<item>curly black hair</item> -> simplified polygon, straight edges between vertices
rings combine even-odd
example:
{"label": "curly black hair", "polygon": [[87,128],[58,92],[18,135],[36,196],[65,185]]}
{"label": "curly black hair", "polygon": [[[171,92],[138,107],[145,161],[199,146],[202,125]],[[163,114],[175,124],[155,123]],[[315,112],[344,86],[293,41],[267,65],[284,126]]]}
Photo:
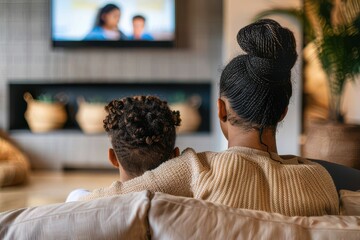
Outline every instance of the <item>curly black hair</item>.
{"label": "curly black hair", "polygon": [[121,165],[128,174],[135,177],[140,175],[147,171],[155,168],[165,161],[171,158],[175,144],[176,136],[176,126],[179,126],[181,121],[179,111],[171,111],[166,101],[161,100],[157,97],[153,96],[134,96],[111,101],[105,108],[108,114],[104,120],[104,127],[110,138],[112,146],[116,154],[118,160]]}

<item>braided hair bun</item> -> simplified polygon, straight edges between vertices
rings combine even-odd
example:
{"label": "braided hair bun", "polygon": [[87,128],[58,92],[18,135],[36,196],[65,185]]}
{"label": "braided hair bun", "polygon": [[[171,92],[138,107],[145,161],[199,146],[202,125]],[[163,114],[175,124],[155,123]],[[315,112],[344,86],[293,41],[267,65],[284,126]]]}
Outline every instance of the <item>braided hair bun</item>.
{"label": "braided hair bun", "polygon": [[248,25],[238,31],[237,38],[238,44],[246,53],[238,56],[231,60],[224,69],[221,75],[220,84],[220,96],[227,98],[233,111],[229,111],[228,118],[233,125],[239,125],[246,129],[270,127],[275,127],[277,124],[289,103],[290,98],[292,94],[291,73],[291,69],[294,65],[297,58],[295,37],[292,32],[275,21],[270,19],[264,19]]}
{"label": "braided hair bun", "polygon": [[238,33],[237,37],[237,41],[240,47],[247,53],[246,66],[248,71],[254,78],[254,80],[263,83],[275,83],[281,79],[272,77],[274,75],[282,75],[280,74],[288,75],[295,63],[297,58],[296,43],[293,33],[286,28],[283,28],[280,24],[273,20],[269,19],[262,19],[241,29]]}

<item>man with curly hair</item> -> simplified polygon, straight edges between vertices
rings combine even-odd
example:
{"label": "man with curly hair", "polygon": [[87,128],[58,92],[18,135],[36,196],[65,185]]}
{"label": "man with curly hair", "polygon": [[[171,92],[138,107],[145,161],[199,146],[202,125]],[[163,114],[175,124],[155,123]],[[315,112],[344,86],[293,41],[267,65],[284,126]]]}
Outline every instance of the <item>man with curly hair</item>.
{"label": "man with curly hair", "polygon": [[[167,160],[179,155],[179,149],[175,147],[176,133],[176,126],[179,126],[181,121],[179,111],[172,111],[166,102],[154,96],[136,96],[132,97],[127,97],[117,100],[112,100],[105,108],[107,115],[104,121],[104,127],[110,139],[112,146],[108,152],[108,157],[113,166],[119,169],[120,177],[121,182],[127,181],[143,174],[145,171],[154,169]],[[66,201],[77,201],[81,196],[89,194],[88,190],[78,189],[71,192]]]}

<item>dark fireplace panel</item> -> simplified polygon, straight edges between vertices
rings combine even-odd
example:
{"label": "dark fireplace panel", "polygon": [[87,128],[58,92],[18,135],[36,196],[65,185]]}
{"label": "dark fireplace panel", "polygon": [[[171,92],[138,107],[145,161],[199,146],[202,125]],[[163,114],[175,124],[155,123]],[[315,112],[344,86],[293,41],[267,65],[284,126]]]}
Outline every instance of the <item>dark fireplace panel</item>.
{"label": "dark fireplace panel", "polygon": [[202,133],[209,133],[210,129],[211,89],[211,85],[210,81],[206,83],[115,83],[40,83],[18,82],[10,82],[8,87],[9,93],[9,130],[25,130],[29,128],[24,116],[28,104],[24,101],[24,94],[28,92],[36,99],[42,96],[52,96],[61,95],[65,96],[67,100],[66,109],[68,118],[64,126],[61,130],[80,130],[75,118],[78,107],[77,99],[81,97],[90,102],[95,101],[108,102],[113,99],[136,95],[155,95],[171,103],[178,101],[182,101],[190,98],[196,96],[201,99],[201,103],[198,109],[202,120],[197,132]]}

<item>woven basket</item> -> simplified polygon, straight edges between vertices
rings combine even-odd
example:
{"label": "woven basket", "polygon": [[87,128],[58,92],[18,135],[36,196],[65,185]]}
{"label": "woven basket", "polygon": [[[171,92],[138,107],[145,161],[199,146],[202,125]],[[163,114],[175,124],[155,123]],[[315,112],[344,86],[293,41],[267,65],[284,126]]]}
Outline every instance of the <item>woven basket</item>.
{"label": "woven basket", "polygon": [[304,157],[311,158],[320,159],[344,165],[350,167],[360,169],[360,125],[340,124],[331,123],[319,121],[319,122],[312,121],[306,128],[306,139],[302,150],[302,154]]}
{"label": "woven basket", "polygon": [[0,188],[4,186],[9,186],[23,183],[27,180],[30,169],[30,165],[27,156],[14,145],[7,139],[0,136]]}
{"label": "woven basket", "polygon": [[24,115],[27,122],[31,131],[39,133],[51,131],[62,128],[67,120],[67,116],[64,104],[57,102],[53,103],[43,102],[33,99],[32,95],[27,92],[24,94],[24,98],[27,103],[27,109]]}
{"label": "woven basket", "polygon": [[105,105],[104,103],[89,103],[81,99],[78,99],[78,110],[76,115],[76,119],[78,124],[84,133],[92,134],[96,133],[100,133],[104,132],[103,124],[103,120],[104,120],[106,116]]}
{"label": "woven basket", "polygon": [[179,111],[180,113],[181,122],[179,127],[177,127],[177,133],[180,134],[185,133],[189,133],[197,131],[201,123],[202,119],[197,106],[194,106],[186,102],[182,103],[170,104],[170,109],[175,111]]}

